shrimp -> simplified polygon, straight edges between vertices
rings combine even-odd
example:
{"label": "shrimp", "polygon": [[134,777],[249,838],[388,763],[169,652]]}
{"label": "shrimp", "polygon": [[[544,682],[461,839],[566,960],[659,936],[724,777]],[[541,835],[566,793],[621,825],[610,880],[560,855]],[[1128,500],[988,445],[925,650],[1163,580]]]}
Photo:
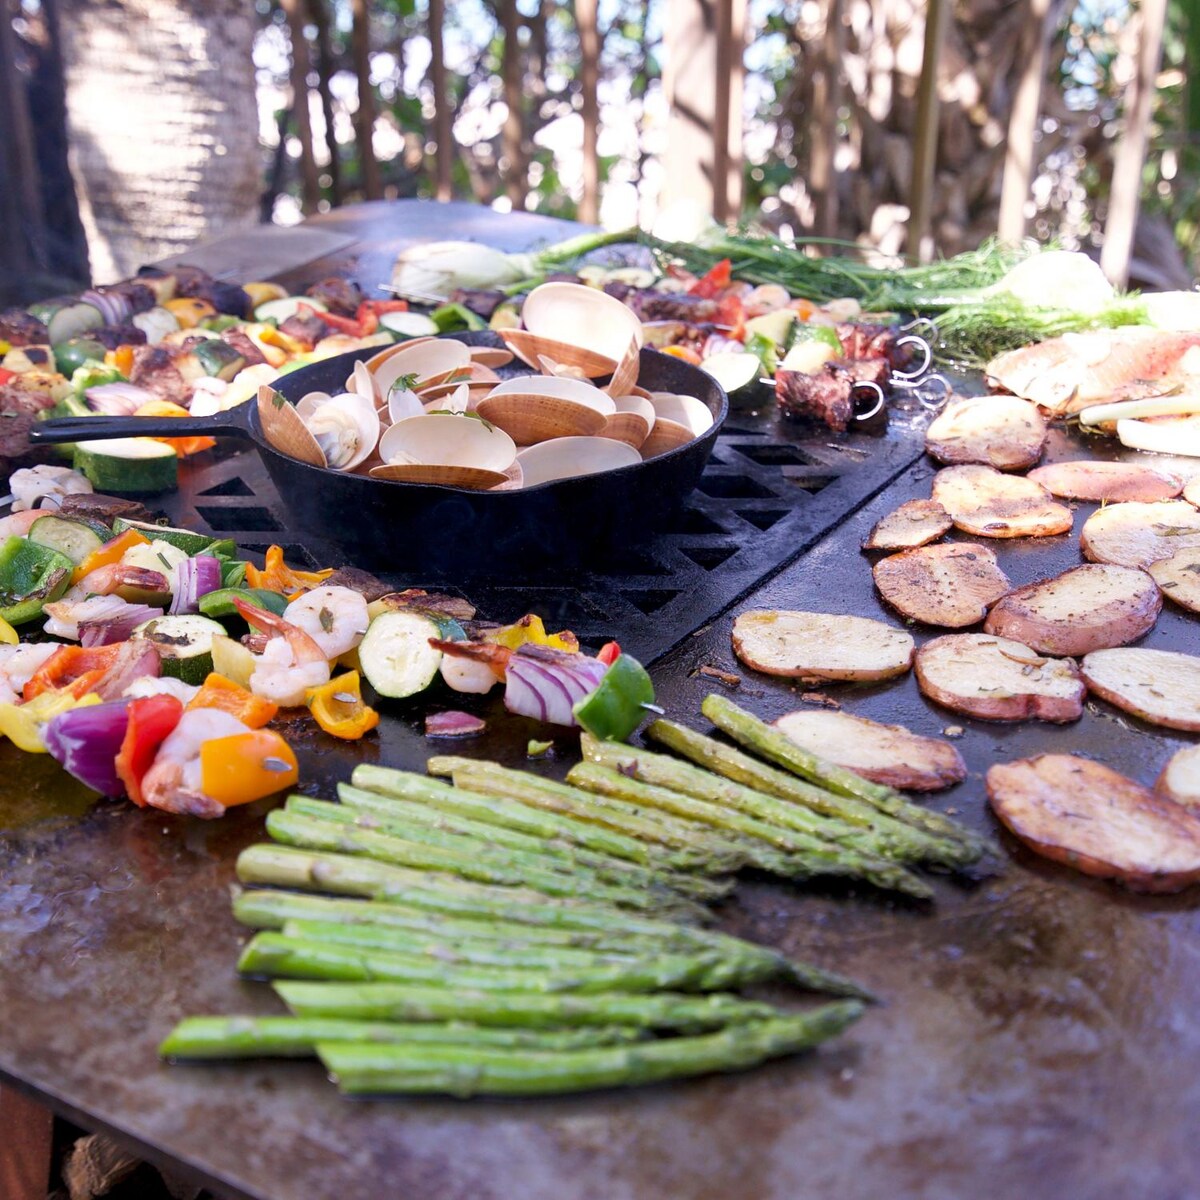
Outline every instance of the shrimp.
{"label": "shrimp", "polygon": [[0,645],[0,702],[17,703],[21,701],[21,694],[26,684],[39,668],[63,646],[61,642],[14,645]]}
{"label": "shrimp", "polygon": [[59,508],[62,496],[78,493],[92,493],[94,489],[90,481],[81,474],[68,467],[40,464],[35,466],[14,471],[10,478],[9,486],[14,496],[13,511],[34,510],[38,502],[42,501],[41,508],[52,511]]}
{"label": "shrimp", "polygon": [[200,752],[202,745],[209,740],[250,732],[249,727],[232,715],[219,709],[202,708],[184,712],[177,726],[161,745],[150,768],[142,779],[141,788],[147,804],[164,811],[207,818],[220,817],[226,808],[202,791]]}
{"label": "shrimp", "polygon": [[327,659],[334,659],[354,648],[361,642],[369,623],[368,607],[365,597],[360,593],[343,586],[321,586],[313,589],[291,602],[284,611],[283,618],[309,635],[320,648]]}
{"label": "shrimp", "polygon": [[117,595],[123,588],[135,593],[149,593],[155,595],[171,592],[170,585],[166,575],[158,571],[120,563],[100,567],[88,574],[64,596],[63,600],[97,596]]}
{"label": "shrimp", "polygon": [[306,691],[329,681],[331,675],[329,662],[320,646],[307,632],[278,616],[235,599],[235,606],[247,622],[268,634],[269,639],[249,680],[250,691],[282,707],[297,707],[304,704]]}
{"label": "shrimp", "polygon": [[14,510],[12,514],[0,519],[0,538],[6,538],[14,536],[24,536],[28,533],[34,522],[47,514],[37,509]]}

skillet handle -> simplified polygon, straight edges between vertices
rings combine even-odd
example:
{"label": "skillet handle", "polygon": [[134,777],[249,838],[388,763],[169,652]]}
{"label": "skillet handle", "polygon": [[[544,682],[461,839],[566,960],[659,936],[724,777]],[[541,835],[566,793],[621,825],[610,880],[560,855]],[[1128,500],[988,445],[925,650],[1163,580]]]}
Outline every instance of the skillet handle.
{"label": "skillet handle", "polygon": [[247,438],[252,437],[247,418],[237,408],[209,416],[183,417],[96,416],[59,418],[36,423],[28,434],[32,443],[60,443],[87,440],[102,440],[143,436],[151,437],[229,436]]}

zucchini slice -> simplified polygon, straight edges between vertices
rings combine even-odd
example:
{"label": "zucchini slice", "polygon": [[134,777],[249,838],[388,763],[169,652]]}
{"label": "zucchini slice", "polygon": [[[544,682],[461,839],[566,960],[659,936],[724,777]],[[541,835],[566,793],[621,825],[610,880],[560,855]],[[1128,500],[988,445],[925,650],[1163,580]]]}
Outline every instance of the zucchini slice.
{"label": "zucchini slice", "polygon": [[67,557],[77,566],[92,553],[103,545],[102,539],[87,524],[62,517],[50,515],[37,519],[30,528],[28,536],[30,541],[55,550]]}
{"label": "zucchini slice", "polygon": [[430,640],[445,637],[437,621],[417,612],[392,611],[381,614],[372,621],[358,649],[363,675],[381,696],[398,699],[412,696],[428,687],[437,674],[442,660],[442,652],[429,644]]}
{"label": "zucchini slice", "polygon": [[163,492],[177,487],[177,455],[172,447],[148,438],[122,438],[109,440],[92,440],[75,443],[75,469],[88,478],[99,492],[114,494]]}
{"label": "zucchini slice", "polygon": [[154,618],[135,628],[130,640],[142,640],[154,645],[160,654],[163,675],[180,679],[190,685],[200,685],[213,669],[212,646],[214,637],[226,637],[226,632],[221,623],[203,616],[184,614]]}
{"label": "zucchini slice", "polygon": [[113,527],[115,535],[132,529],[151,541],[163,541],[183,551],[189,557],[205,552],[211,552],[216,540],[212,536],[185,529],[139,521],[119,517],[114,520]]}

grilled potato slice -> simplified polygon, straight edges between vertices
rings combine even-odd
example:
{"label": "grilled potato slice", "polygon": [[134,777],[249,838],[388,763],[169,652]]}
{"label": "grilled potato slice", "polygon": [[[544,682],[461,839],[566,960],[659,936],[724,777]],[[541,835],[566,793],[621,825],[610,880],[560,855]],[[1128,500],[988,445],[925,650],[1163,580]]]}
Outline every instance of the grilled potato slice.
{"label": "grilled potato slice", "polygon": [[734,622],[732,637],[735,655],[750,668],[767,674],[817,681],[886,679],[905,673],[911,665],[915,644],[910,634],[874,619],[799,611],[761,610],[741,614]]}
{"label": "grilled potato slice", "polygon": [[969,716],[996,721],[1018,721],[1031,718],[1056,723],[1067,723],[1080,718],[1086,690],[1073,660],[1045,658],[1020,642],[982,633],[943,635],[923,645],[916,655],[915,670],[920,691],[933,702]]}
{"label": "grilled potato slice", "polygon": [[1069,755],[1051,754],[994,766],[987,771],[986,784],[990,805],[1006,827],[1036,853],[1097,877],[1119,880],[1134,891],[1172,893],[1200,881],[1200,818],[1098,762]]}
{"label": "grilled potato slice", "polygon": [[1033,583],[1010,592],[992,607],[984,626],[986,632],[1017,640],[1038,652],[1059,657],[1083,655],[1096,650],[1125,645],[1144,635],[1154,624],[1162,607],[1161,593],[1152,579],[1143,571],[1106,564],[1092,564],[1075,567],[1054,578]]}
{"label": "grilled potato slice", "polygon": [[874,527],[863,545],[863,550],[901,550],[915,548],[936,541],[953,527],[953,522],[940,504],[932,500],[912,500],[901,505],[898,509],[882,518]]}
{"label": "grilled potato slice", "polygon": [[945,468],[936,475],[933,482],[933,499],[942,505],[958,528],[976,536],[995,538],[1008,538],[1026,536],[1050,536],[1070,531],[1073,520],[1071,510],[1053,500],[1043,486],[1025,478],[1007,475],[988,466],[964,465]]}
{"label": "grilled potato slice", "polygon": [[1172,499],[1180,494],[1181,484],[1176,477],[1142,464],[1088,460],[1079,460],[1046,465],[1029,472],[1028,477],[1046,487],[1055,497],[1098,502],[1120,502],[1127,501],[1154,502]]}
{"label": "grilled potato slice", "polygon": [[1081,531],[1080,541],[1084,556],[1091,561],[1145,569],[1152,562],[1169,557],[1186,548],[1200,548],[1200,512],[1184,500],[1169,500],[1152,503],[1128,502],[1109,505],[1098,510],[1087,519]]}
{"label": "grilled potato slice", "polygon": [[966,778],[966,766],[956,748],[947,741],[915,734],[902,726],[880,723],[843,712],[826,710],[803,710],[786,714],[775,721],[774,726],[797,744],[876,783],[895,788],[918,791],[933,791],[948,787]]}
{"label": "grilled potato slice", "polygon": [[1087,655],[1080,666],[1089,690],[1114,705],[1150,723],[1174,729],[1200,732],[1200,657],[1175,652],[1140,648],[1116,648],[1096,651]]}
{"label": "grilled potato slice", "polygon": [[1200,612],[1200,545],[1180,550],[1170,557],[1152,562],[1147,570],[1164,595],[1175,603],[1188,610]]}
{"label": "grilled potato slice", "polygon": [[1009,591],[1011,584],[999,566],[994,551],[977,543],[962,542],[916,548],[882,559],[873,568],[874,581],[883,598],[903,615],[929,625],[959,628],[978,623],[986,616],[988,607]]}
{"label": "grilled potato slice", "polygon": [[1179,750],[1167,763],[1155,784],[1155,789],[1159,794],[1176,803],[1200,811],[1200,744]]}
{"label": "grilled potato slice", "polygon": [[1036,406],[1028,401],[1007,395],[988,395],[962,400],[947,407],[930,425],[926,434],[926,451],[938,461],[949,464],[983,463],[1002,470],[1020,470],[1034,465],[1040,457],[1047,437],[1047,427]]}
{"label": "grilled potato slice", "polygon": [[1185,487],[1182,494],[1184,499],[1198,508],[1200,508],[1200,475],[1188,482]]}

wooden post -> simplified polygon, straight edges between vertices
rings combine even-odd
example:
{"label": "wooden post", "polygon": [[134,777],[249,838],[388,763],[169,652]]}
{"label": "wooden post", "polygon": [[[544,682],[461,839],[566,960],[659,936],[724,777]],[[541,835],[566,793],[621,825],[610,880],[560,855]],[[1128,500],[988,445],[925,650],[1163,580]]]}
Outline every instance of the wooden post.
{"label": "wooden post", "polygon": [[429,34],[431,46],[431,61],[430,72],[434,95],[434,133],[437,149],[435,161],[436,184],[435,199],[445,202],[451,199],[453,192],[452,174],[455,150],[453,138],[451,108],[446,92],[447,81],[444,57],[444,25],[445,7],[444,0],[429,0]]}
{"label": "wooden post", "polygon": [[910,198],[910,215],[906,248],[909,256],[921,262],[929,262],[933,256],[933,242],[929,234],[937,150],[939,117],[938,74],[941,47],[950,13],[950,0],[928,0],[921,75],[918,86],[915,140]]}
{"label": "wooden post", "polygon": [[1029,0],[1030,14],[1022,45],[1022,66],[1013,101],[1008,127],[997,235],[1002,242],[1017,243],[1024,237],[1026,227],[1025,206],[1028,200],[1033,176],[1035,139],[1046,66],[1048,47],[1061,6],[1053,0]]}
{"label": "wooden post", "polygon": [[583,185],[578,214],[579,220],[587,224],[597,224],[599,213],[599,175],[598,142],[599,113],[598,96],[600,45],[597,21],[597,0],[575,0],[575,16],[580,45],[581,112],[583,125],[582,162]]}
{"label": "wooden post", "polygon": [[814,119],[812,133],[809,181],[815,200],[814,233],[819,237],[835,237],[837,233],[838,213],[838,195],[835,168],[837,141],[838,108],[841,102],[841,63],[844,56],[845,34],[841,0],[825,0],[825,25],[821,48],[821,67],[814,81],[813,100]]}
{"label": "wooden post", "polygon": [[291,43],[291,83],[293,115],[300,147],[300,170],[302,209],[307,214],[316,212],[320,198],[320,187],[315,158],[310,114],[308,81],[310,58],[304,27],[304,16],[299,0],[280,0],[288,23]]}
{"label": "wooden post", "polygon": [[1163,31],[1168,0],[1142,0],[1140,8],[1141,26],[1139,33],[1136,76],[1126,95],[1126,120],[1114,157],[1113,177],[1100,261],[1104,273],[1115,286],[1124,287],[1128,279],[1140,199],[1141,181],[1148,132],[1161,57]]}
{"label": "wooden post", "polygon": [[741,202],[741,135],[745,0],[669,0],[665,24],[663,86],[670,108],[663,202],[692,201],[721,221],[737,216]]}
{"label": "wooden post", "polygon": [[0,1143],[0,1196],[7,1200],[45,1200],[48,1191],[51,1162],[53,1119],[52,1113],[40,1104],[11,1089],[0,1086],[0,1130],[4,1131]]}
{"label": "wooden post", "polygon": [[500,0],[503,31],[502,76],[507,113],[502,129],[501,139],[502,155],[507,165],[503,175],[504,188],[514,210],[524,210],[527,194],[527,173],[524,159],[523,82],[523,62],[519,43],[520,15],[515,0]]}
{"label": "wooden post", "polygon": [[358,104],[355,122],[356,139],[358,146],[364,199],[371,200],[382,198],[383,192],[380,173],[373,146],[373,137],[376,115],[374,94],[370,79],[370,55],[369,0],[353,0],[352,15],[352,53],[357,81]]}
{"label": "wooden post", "polygon": [[318,86],[325,128],[325,142],[329,160],[330,193],[333,206],[341,205],[343,199],[341,176],[340,152],[334,126],[334,114],[330,80],[335,69],[330,34],[329,13],[324,0],[308,0],[309,11],[316,29]]}

